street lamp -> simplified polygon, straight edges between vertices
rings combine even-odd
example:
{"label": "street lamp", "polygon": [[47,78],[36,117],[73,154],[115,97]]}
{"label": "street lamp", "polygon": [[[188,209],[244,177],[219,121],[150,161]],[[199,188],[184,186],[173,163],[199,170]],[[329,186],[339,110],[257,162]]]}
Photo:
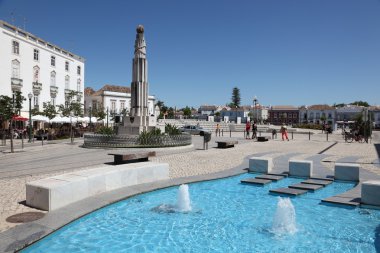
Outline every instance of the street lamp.
{"label": "street lamp", "polygon": [[29,141],[27,142],[31,143],[32,141],[32,126],[31,111],[31,102],[33,95],[34,94],[30,93],[28,94],[29,102]]}
{"label": "street lamp", "polygon": [[70,132],[71,144],[73,144],[73,131],[72,122],[72,118],[74,115],[74,113],[72,112],[70,112]]}
{"label": "street lamp", "polygon": [[91,129],[91,118],[92,114],[91,116],[92,107],[90,105],[89,110],[89,121],[90,131]]}
{"label": "street lamp", "polygon": [[255,115],[254,115],[254,118],[255,118],[256,118],[256,123],[257,123],[257,117],[258,119],[257,115],[258,113],[256,108],[257,102],[258,101],[256,96],[255,95],[253,99],[254,109],[254,113],[255,114],[256,114],[256,116],[256,117],[255,116]]}
{"label": "street lamp", "polygon": [[108,129],[109,124],[108,126],[108,118],[109,108],[107,105],[107,112],[106,110],[107,114],[107,116],[106,114],[107,118],[106,125]]}

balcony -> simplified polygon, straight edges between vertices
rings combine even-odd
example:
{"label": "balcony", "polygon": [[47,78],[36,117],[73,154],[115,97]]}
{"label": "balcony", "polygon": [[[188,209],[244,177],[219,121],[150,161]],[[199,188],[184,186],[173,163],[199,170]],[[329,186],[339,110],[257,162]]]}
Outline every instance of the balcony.
{"label": "balcony", "polygon": [[58,92],[58,87],[56,86],[50,86],[50,93],[52,98],[55,98]]}
{"label": "balcony", "polygon": [[11,78],[11,86],[13,91],[21,91],[21,89],[23,86],[23,80],[18,78]]}

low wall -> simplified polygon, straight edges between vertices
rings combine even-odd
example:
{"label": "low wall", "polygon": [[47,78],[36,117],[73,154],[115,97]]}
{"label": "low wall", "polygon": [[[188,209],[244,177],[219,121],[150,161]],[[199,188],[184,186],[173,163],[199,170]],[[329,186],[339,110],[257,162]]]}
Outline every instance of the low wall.
{"label": "low wall", "polygon": [[84,136],[84,142],[83,147],[88,148],[94,147],[107,148],[126,148],[137,147],[135,148],[144,147],[171,147],[191,145],[192,143],[192,138],[190,134],[170,135],[164,135],[152,136],[148,138],[141,137],[137,136],[125,135],[111,135],[93,134],[86,133]]}
{"label": "low wall", "polygon": [[109,165],[99,168],[85,170],[61,175],[30,182],[26,184],[26,204],[36,208],[48,211],[52,211],[83,199],[102,193],[134,185],[169,179],[169,166],[167,163],[145,162],[119,165]]}

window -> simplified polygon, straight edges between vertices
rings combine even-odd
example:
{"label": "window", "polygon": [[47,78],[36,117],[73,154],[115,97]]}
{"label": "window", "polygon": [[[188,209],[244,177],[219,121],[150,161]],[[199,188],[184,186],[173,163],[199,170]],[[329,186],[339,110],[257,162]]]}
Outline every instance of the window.
{"label": "window", "polygon": [[293,118],[296,119],[297,117],[297,113],[293,113]]}
{"label": "window", "polygon": [[316,119],[319,120],[320,118],[320,113],[316,113]]}
{"label": "window", "polygon": [[77,91],[80,92],[81,90],[81,80],[82,79],[78,78],[77,83]]}
{"label": "window", "polygon": [[56,56],[51,56],[51,66],[55,67],[56,63],[56,61],[54,60],[56,60],[55,57]]}
{"label": "window", "polygon": [[13,60],[12,63],[12,78],[16,78],[19,79],[20,77],[20,62],[17,60]]}
{"label": "window", "polygon": [[332,114],[330,113],[328,113],[328,119],[331,119],[332,118]]}
{"label": "window", "polygon": [[67,60],[65,63],[65,71],[69,71],[69,63]]}
{"label": "window", "polygon": [[37,107],[38,109],[39,105],[39,95],[34,94],[33,99],[33,103],[34,107]]}
{"label": "window", "polygon": [[40,68],[38,66],[34,66],[33,69],[33,82],[38,83],[39,81],[39,74],[40,70],[39,72]]}
{"label": "window", "polygon": [[52,96],[51,101],[51,106],[52,104],[55,108],[56,104],[56,98],[53,98]]}
{"label": "window", "polygon": [[92,110],[97,110],[98,109],[97,106],[97,101],[92,101]]}
{"label": "window", "polygon": [[125,101],[120,101],[120,110],[126,109],[125,108]]}
{"label": "window", "polygon": [[56,72],[54,71],[52,71],[50,75],[50,86],[56,86]]}
{"label": "window", "polygon": [[116,112],[116,100],[111,100],[111,112]]}
{"label": "window", "polygon": [[65,89],[70,89],[70,77],[69,76],[65,76]]}
{"label": "window", "polygon": [[12,52],[15,54],[19,55],[19,42],[15,41],[13,41],[12,44]]}
{"label": "window", "polygon": [[80,75],[81,73],[81,67],[79,66],[77,66],[77,74]]}
{"label": "window", "polygon": [[35,49],[34,50],[34,58],[32,58],[36,61],[40,60],[39,59],[39,50]]}
{"label": "window", "polygon": [[273,113],[273,118],[277,118],[277,113]]}

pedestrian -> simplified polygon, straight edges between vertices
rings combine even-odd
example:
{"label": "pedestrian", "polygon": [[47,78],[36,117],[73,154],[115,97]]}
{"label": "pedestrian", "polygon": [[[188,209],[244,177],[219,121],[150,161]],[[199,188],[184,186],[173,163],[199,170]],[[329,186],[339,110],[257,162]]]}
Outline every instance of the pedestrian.
{"label": "pedestrian", "polygon": [[276,138],[277,140],[277,133],[276,129],[273,129],[272,132],[272,139]]}
{"label": "pedestrian", "polygon": [[254,122],[253,121],[252,128],[252,139],[258,138],[257,137],[257,124]]}
{"label": "pedestrian", "polygon": [[219,137],[220,135],[220,126],[218,122],[216,125],[215,133],[217,137],[218,133],[219,131]]}
{"label": "pedestrian", "polygon": [[283,124],[281,128],[282,138],[283,142],[284,141],[286,137],[287,141],[289,141],[288,137],[287,128],[285,124]]}
{"label": "pedestrian", "polygon": [[246,139],[249,139],[249,135],[251,126],[249,121],[247,121],[246,124]]}

